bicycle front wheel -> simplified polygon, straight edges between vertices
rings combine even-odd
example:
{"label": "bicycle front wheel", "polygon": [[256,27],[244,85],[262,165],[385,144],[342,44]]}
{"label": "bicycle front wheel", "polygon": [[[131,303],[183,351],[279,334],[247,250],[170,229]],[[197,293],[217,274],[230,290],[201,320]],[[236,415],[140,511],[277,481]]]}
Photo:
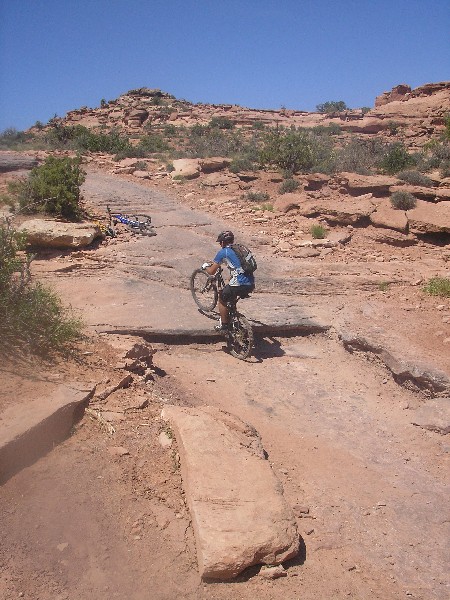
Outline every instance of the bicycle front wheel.
{"label": "bicycle front wheel", "polygon": [[203,269],[197,269],[192,273],[190,281],[190,288],[194,301],[200,309],[206,312],[210,312],[216,307],[218,299],[218,292],[215,278],[210,276]]}
{"label": "bicycle front wheel", "polygon": [[254,341],[253,334],[253,330],[248,320],[241,314],[238,313],[232,318],[230,330],[227,335],[227,341],[228,349],[231,355],[239,359],[243,360],[249,357],[253,349]]}

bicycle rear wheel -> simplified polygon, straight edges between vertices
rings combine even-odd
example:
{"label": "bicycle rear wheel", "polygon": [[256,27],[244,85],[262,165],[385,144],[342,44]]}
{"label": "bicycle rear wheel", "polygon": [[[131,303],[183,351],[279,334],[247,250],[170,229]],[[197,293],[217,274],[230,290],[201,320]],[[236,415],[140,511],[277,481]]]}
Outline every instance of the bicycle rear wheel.
{"label": "bicycle rear wheel", "polygon": [[252,328],[248,320],[241,313],[236,313],[236,315],[232,318],[230,331],[227,334],[227,343],[228,349],[231,355],[239,359],[243,360],[249,357],[253,349],[254,341]]}
{"label": "bicycle rear wheel", "polygon": [[200,309],[206,312],[210,312],[216,307],[218,299],[218,292],[215,278],[210,276],[203,269],[197,269],[192,274],[190,280],[190,288],[194,301]]}

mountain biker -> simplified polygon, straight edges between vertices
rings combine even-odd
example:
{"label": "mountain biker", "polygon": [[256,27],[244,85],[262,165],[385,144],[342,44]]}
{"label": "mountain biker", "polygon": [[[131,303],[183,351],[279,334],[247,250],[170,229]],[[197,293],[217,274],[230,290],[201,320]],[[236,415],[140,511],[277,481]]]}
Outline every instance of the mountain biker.
{"label": "mountain biker", "polygon": [[226,230],[220,233],[216,241],[222,246],[214,258],[212,263],[203,263],[202,268],[210,275],[214,275],[219,267],[221,263],[225,262],[230,271],[230,282],[219,292],[219,300],[218,304],[220,317],[220,321],[216,329],[224,331],[228,330],[228,325],[229,315],[227,306],[227,302],[240,298],[245,298],[253,291],[255,286],[253,273],[245,273],[241,266],[241,263],[237,254],[230,246],[234,243],[234,235],[232,231]]}

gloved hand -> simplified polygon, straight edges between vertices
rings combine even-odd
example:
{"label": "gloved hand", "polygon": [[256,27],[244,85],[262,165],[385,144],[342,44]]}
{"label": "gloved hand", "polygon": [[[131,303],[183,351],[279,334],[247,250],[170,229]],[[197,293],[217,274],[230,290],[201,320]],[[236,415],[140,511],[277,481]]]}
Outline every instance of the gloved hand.
{"label": "gloved hand", "polygon": [[212,263],[206,262],[204,263],[203,263],[201,267],[203,270],[211,266],[211,264]]}

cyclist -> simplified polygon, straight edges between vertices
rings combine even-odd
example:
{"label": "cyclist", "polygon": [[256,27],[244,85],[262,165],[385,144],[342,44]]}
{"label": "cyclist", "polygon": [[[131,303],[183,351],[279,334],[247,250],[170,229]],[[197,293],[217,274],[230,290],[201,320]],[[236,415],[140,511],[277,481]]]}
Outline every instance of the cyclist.
{"label": "cyclist", "polygon": [[218,304],[220,317],[219,325],[215,329],[224,331],[228,330],[228,321],[229,317],[227,305],[227,302],[247,297],[253,291],[255,286],[253,273],[247,273],[243,270],[238,256],[234,250],[230,247],[234,242],[234,235],[232,231],[226,230],[219,234],[217,241],[221,246],[212,263],[203,263],[202,268],[210,275],[214,275],[222,262],[226,263],[230,271],[230,282],[220,291]]}

